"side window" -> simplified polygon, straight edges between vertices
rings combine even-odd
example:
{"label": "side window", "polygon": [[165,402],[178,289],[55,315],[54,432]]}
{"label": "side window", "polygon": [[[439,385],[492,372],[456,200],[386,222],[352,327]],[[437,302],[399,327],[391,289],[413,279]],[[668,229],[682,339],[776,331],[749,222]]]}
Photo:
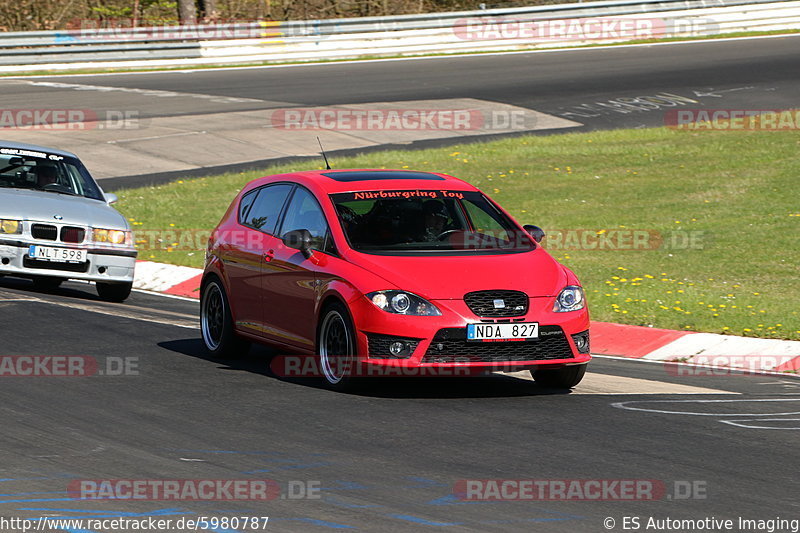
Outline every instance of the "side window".
{"label": "side window", "polygon": [[505,233],[502,223],[491,214],[484,209],[494,210],[487,202],[483,202],[485,207],[483,208],[468,200],[464,200],[463,204],[471,220],[475,230],[479,233],[488,234],[496,234]]}
{"label": "side window", "polygon": [[292,187],[290,184],[278,184],[265,187],[259,190],[247,214],[243,224],[264,232],[270,234],[274,234],[276,226],[281,210]]}
{"label": "side window", "polygon": [[281,230],[282,235],[294,230],[305,229],[311,233],[312,239],[312,247],[317,250],[329,252],[332,245],[325,246],[329,240],[328,227],[324,214],[318,202],[310,192],[302,187],[298,187],[295,192],[289,205]]}
{"label": "side window", "polygon": [[244,224],[248,211],[256,197],[259,191],[256,189],[248,193],[241,199],[239,207],[239,212],[238,219],[240,223]]}

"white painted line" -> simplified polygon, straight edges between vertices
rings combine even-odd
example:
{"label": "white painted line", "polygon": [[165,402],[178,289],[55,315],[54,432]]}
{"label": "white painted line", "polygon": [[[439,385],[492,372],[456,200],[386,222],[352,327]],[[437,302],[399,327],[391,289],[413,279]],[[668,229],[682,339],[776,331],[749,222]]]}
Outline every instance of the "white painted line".
{"label": "white painted line", "polygon": [[176,312],[156,310],[151,308],[135,306],[128,304],[115,304],[102,302],[84,303],[77,301],[62,301],[39,299],[31,299],[29,300],[18,300],[24,302],[51,305],[70,308],[110,316],[189,329],[199,329],[199,318],[195,316]]}
{"label": "white painted line", "polygon": [[[753,419],[732,421],[726,420],[720,420],[720,422],[734,426],[751,429],[791,430],[800,430],[800,418],[784,418],[780,419],[770,418],[765,419]],[[791,427],[784,427],[775,425],[769,426],[748,424],[745,422],[752,422],[760,424],[768,422],[795,422]]]}
{"label": "white painted line", "polygon": [[619,356],[615,356],[596,354],[592,354],[593,358],[609,359],[612,360],[650,364],[657,364],[663,366],[667,365],[709,369],[724,371],[730,371],[745,372],[749,375],[778,376],[792,379],[796,378],[800,378],[800,373],[791,373],[768,370],[762,370],[736,369],[725,366],[679,362],[650,360],[642,358],[631,358]]}
{"label": "white painted line", "polygon": [[734,417],[744,416],[755,417],[800,415],[800,411],[795,411],[772,413],[711,413],[684,411],[674,411],[630,406],[630,404],[659,403],[657,404],[670,403],[737,403],[745,402],[749,403],[754,402],[800,402],[800,398],[773,398],[769,399],[702,399],[680,400],[651,400],[620,402],[612,403],[610,406],[626,410],[648,412],[652,413],[697,416]]}
{"label": "white painted line", "polygon": [[132,291],[133,292],[155,296],[185,301],[190,302],[198,303],[200,301],[196,298],[193,298],[175,295],[164,293],[152,291],[151,290],[134,288]]}
{"label": "white painted line", "polygon": [[79,84],[58,82],[44,82],[28,81],[29,85],[63,89],[69,89],[79,91],[119,92],[139,94],[143,96],[164,98],[183,97],[187,97],[197,99],[209,100],[216,103],[264,103],[264,100],[247,98],[225,96],[205,94],[170,91],[151,89],[132,88],[108,86]]}

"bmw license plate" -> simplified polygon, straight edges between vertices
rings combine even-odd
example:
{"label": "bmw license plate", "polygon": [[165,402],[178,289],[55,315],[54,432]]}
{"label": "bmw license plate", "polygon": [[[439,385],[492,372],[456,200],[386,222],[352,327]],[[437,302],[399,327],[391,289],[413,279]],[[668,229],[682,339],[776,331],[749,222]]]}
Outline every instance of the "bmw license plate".
{"label": "bmw license plate", "polygon": [[467,329],[467,341],[491,341],[518,340],[537,339],[539,331],[539,324],[532,322],[530,323],[492,323],[468,324]]}
{"label": "bmw license plate", "polygon": [[77,263],[86,262],[87,254],[86,250],[39,246],[32,245],[29,249],[29,258],[34,259],[56,262]]}

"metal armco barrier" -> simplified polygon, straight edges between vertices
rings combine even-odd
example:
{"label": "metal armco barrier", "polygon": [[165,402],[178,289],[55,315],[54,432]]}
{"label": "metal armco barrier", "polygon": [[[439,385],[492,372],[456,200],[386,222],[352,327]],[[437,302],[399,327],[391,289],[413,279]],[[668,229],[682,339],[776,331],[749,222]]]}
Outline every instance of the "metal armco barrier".
{"label": "metal armco barrier", "polygon": [[590,44],[604,44],[656,38],[707,36],[749,31],[776,31],[800,29],[800,1],[732,0],[623,0],[447,13],[307,21],[238,23],[234,24],[73,30],[63,31],[0,33],[0,72],[18,72],[36,70],[71,70],[85,68],[145,67],[318,60],[487,51],[518,50]]}

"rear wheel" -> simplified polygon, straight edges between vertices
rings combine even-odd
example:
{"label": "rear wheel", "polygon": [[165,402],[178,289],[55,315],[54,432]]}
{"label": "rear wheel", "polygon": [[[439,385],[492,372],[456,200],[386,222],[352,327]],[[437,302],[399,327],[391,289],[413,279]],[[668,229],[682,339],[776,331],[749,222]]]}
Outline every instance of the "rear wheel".
{"label": "rear wheel", "polygon": [[226,358],[245,355],[249,349],[250,343],[236,335],[228,299],[222,284],[218,278],[213,278],[202,287],[200,317],[202,338],[206,348],[213,357]]}
{"label": "rear wheel", "polygon": [[44,276],[38,276],[33,278],[33,282],[34,286],[37,290],[46,291],[51,291],[56,289],[60,286],[64,279],[56,277]]}
{"label": "rear wheel", "polygon": [[325,383],[329,388],[341,391],[351,388],[354,384],[353,371],[356,360],[355,347],[356,346],[354,329],[346,309],[343,305],[336,303],[327,307],[323,313],[318,335],[318,348],[321,372]]}
{"label": "rear wheel", "polygon": [[551,369],[530,370],[531,374],[535,381],[544,386],[556,388],[571,388],[580,383],[584,376],[587,368],[587,364],[583,364]]}
{"label": "rear wheel", "polygon": [[96,288],[97,292],[101,299],[112,302],[122,302],[128,298],[132,289],[132,282],[126,283],[110,283],[96,282]]}

